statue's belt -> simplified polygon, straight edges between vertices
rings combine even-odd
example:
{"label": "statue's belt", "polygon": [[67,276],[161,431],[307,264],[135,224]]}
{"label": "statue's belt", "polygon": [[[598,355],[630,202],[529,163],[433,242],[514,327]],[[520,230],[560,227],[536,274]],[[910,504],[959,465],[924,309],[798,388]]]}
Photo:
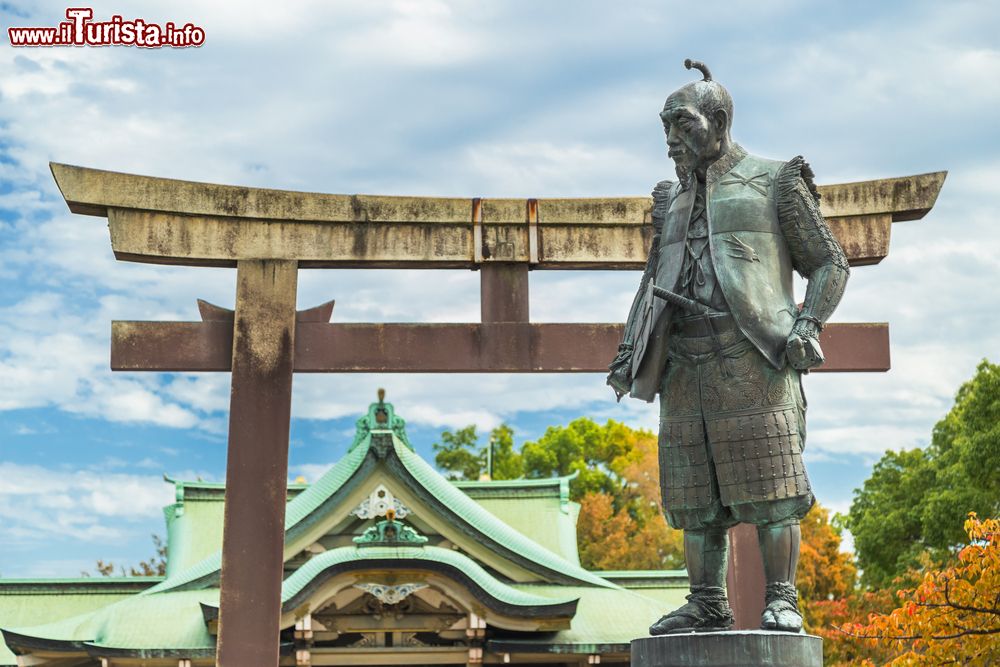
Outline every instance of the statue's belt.
{"label": "statue's belt", "polygon": [[738,325],[731,314],[714,314],[706,316],[698,316],[678,318],[673,322],[671,334],[686,337],[700,337],[711,336],[738,330]]}
{"label": "statue's belt", "polygon": [[695,337],[675,336],[671,339],[671,343],[668,352],[668,359],[673,363],[679,362],[689,364],[700,365],[712,362],[719,363],[723,378],[731,376],[728,362],[739,359],[754,348],[753,343],[738,332],[732,331],[721,334],[717,341],[709,337]]}

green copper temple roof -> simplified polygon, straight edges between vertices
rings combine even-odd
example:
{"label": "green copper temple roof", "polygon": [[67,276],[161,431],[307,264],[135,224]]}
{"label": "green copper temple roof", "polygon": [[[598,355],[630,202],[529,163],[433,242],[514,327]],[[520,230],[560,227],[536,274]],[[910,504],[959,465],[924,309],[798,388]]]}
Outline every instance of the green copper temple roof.
{"label": "green copper temple roof", "polygon": [[414,479],[455,516],[466,522],[471,528],[498,544],[553,573],[557,573],[581,583],[610,588],[618,588],[614,584],[581,568],[524,536],[489,512],[445,478],[412,450],[407,447],[396,447],[395,452],[399,460]]}
{"label": "green copper temple roof", "polygon": [[[53,622],[26,628],[3,628],[6,640],[24,645],[47,646],[55,649],[106,648],[136,652],[189,649],[210,650],[214,648],[214,639],[208,632],[201,607],[218,608],[219,592],[217,588],[136,595],[114,602],[103,608]],[[486,606],[514,614],[531,615],[533,610],[555,615],[572,616],[575,611],[577,596],[565,594],[565,588],[553,587],[541,594],[513,587],[497,579],[464,554],[436,547],[376,547],[343,547],[315,556],[282,583],[282,602],[287,611],[297,605],[325,580],[345,570],[378,567],[379,563],[390,563],[397,568],[403,563],[412,563],[414,567],[445,566],[441,570],[455,577],[465,577],[477,591],[483,593]]]}
{"label": "green copper temple roof", "polygon": [[580,504],[569,500],[569,484],[578,474],[551,478],[478,481],[450,481],[454,485],[500,520],[549,550],[556,553],[575,565],[580,565],[577,541],[577,524],[580,508]]}
{"label": "green copper temple roof", "polygon": [[559,653],[585,653],[628,652],[630,642],[668,609],[676,608],[685,603],[686,589],[675,588],[668,591],[668,595],[654,597],[626,590],[614,590],[591,587],[572,587],[545,585],[515,584],[516,589],[542,596],[555,594],[579,596],[578,606],[570,629],[529,639],[493,640],[488,641],[490,650],[501,652],[521,651]]}
{"label": "green copper temple roof", "polygon": [[[613,588],[617,585],[589,572],[531,540],[496,517],[458,488],[416,454],[406,438],[404,420],[395,415],[391,403],[373,403],[366,416],[358,420],[356,436],[347,454],[314,484],[289,502],[286,512],[286,538],[302,524],[307,523],[348,481],[361,482],[365,474],[357,475],[366,461],[384,460],[390,469],[408,478],[400,481],[413,483],[468,532],[497,545],[508,552],[556,577],[590,585]],[[144,594],[150,594],[216,584],[221,565],[221,552],[217,552],[184,570],[177,573]],[[393,458],[403,465],[393,465]]]}
{"label": "green copper temple roof", "polygon": [[219,589],[206,589],[195,591],[182,591],[152,596],[138,595],[116,602],[98,610],[49,623],[26,628],[3,628],[4,637],[8,644],[50,646],[55,650],[84,650],[88,647],[110,647],[115,649],[140,650],[214,649],[214,639],[208,632],[201,610],[201,604],[218,605]]}
{"label": "green copper temple roof", "polygon": [[575,597],[564,595],[562,590],[553,591],[550,595],[540,595],[517,589],[500,581],[467,556],[456,551],[434,547],[345,547],[326,552],[314,557],[284,581],[282,588],[282,601],[286,606],[290,602],[295,602],[322,573],[346,564],[359,562],[410,561],[417,563],[432,563],[444,565],[465,575],[490,596],[508,605],[529,607],[558,605],[575,601]]}
{"label": "green copper temple roof", "polygon": [[[286,544],[334,512],[344,513],[344,499],[360,490],[377,471],[380,479],[390,479],[426,505],[425,509],[456,531],[452,538],[442,534],[452,545],[460,534],[539,577],[537,583],[506,582],[462,551],[424,544],[406,546],[374,540],[361,545],[337,546],[303,560],[282,584],[282,601],[286,612],[292,611],[327,580],[341,572],[375,568],[418,569],[436,572],[462,584],[488,608],[508,616],[572,618],[571,629],[537,635],[538,646],[607,644],[621,648],[637,630],[656,618],[672,597],[682,603],[684,590],[675,588],[638,593],[620,587],[635,578],[626,573],[608,573],[608,579],[588,571],[526,536],[478,503],[501,499],[516,510],[524,492],[543,498],[544,519],[574,526],[578,506],[568,500],[568,478],[453,484],[417,455],[407,439],[403,420],[395,415],[390,403],[379,402],[370,406],[346,455],[314,484],[298,489],[286,509]],[[46,616],[43,608],[56,600],[33,603],[31,612],[1,613],[17,607],[0,583],[0,627],[9,646],[110,655],[139,657],[208,656],[215,650],[203,609],[218,608],[221,552],[217,551],[159,581],[147,579],[137,584],[130,578],[100,586],[81,581],[77,585],[114,594],[77,601],[73,581],[33,582],[31,586],[55,586],[63,591],[59,613]],[[184,513],[186,486],[203,500],[215,501],[220,489],[201,483],[178,484],[178,502],[170,506],[176,522]],[[14,664],[13,654],[0,644],[0,665]],[[638,576],[645,583],[658,575],[650,572]],[[553,525],[563,540],[566,526]]]}

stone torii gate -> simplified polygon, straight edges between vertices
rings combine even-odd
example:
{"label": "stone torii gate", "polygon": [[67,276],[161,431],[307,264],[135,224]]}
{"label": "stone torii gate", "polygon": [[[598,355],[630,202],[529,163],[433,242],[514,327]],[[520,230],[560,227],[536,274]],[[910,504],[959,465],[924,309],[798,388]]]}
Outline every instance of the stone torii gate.
{"label": "stone torii gate", "polygon": [[[207,184],[118,173],[52,163],[51,170],[71,212],[107,218],[114,255],[121,261],[237,268],[235,312],[199,302],[203,322],[112,322],[111,367],[118,371],[232,371],[217,664],[225,667],[272,666],[278,664],[280,599],[292,378],[294,372],[605,372],[622,335],[622,324],[530,323],[528,308],[528,269],[643,269],[652,235],[650,197],[589,199],[469,199],[318,194]],[[463,268],[481,271],[481,323],[441,324],[330,323],[334,303],[295,312],[298,268]],[[947,172],[821,187],[822,210],[854,266],[876,264],[888,254],[891,223],[922,218],[934,204]],[[820,371],[886,371],[889,367],[888,325],[884,323],[828,324],[821,337],[828,359]],[[763,589],[763,575],[754,532],[736,528],[733,535],[730,592],[739,627],[757,626]]]}

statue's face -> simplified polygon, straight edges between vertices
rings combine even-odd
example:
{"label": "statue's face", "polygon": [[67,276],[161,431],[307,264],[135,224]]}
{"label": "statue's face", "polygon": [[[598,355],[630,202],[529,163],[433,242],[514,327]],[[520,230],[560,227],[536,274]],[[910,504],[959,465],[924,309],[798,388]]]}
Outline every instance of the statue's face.
{"label": "statue's face", "polygon": [[668,155],[674,162],[680,176],[708,166],[720,156],[721,142],[726,132],[726,117],[709,118],[705,116],[698,107],[693,89],[686,86],[669,96],[660,115],[667,138]]}

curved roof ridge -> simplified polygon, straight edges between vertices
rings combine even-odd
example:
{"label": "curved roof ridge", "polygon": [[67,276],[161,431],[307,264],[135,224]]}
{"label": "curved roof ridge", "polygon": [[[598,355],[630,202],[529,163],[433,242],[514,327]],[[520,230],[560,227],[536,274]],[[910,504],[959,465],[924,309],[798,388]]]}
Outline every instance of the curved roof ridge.
{"label": "curved roof ridge", "polygon": [[354,446],[322,476],[288,504],[286,511],[285,531],[304,519],[322,504],[329,496],[340,488],[358,469],[366,456],[371,439],[369,434],[359,446]]}
{"label": "curved roof ridge", "polygon": [[462,519],[473,528],[511,551],[541,566],[545,569],[590,585],[608,588],[619,588],[619,586],[596,575],[569,561],[527,537],[498,518],[454,485],[405,444],[394,437],[394,449],[397,457],[416,482],[437,499],[454,514]]}
{"label": "curved roof ridge", "polygon": [[103,607],[98,609],[84,612],[70,617],[35,625],[22,627],[0,628],[0,632],[5,635],[15,635],[26,638],[60,642],[65,643],[91,641],[93,636],[78,636],[84,632],[95,632],[87,629],[96,613],[107,607]]}
{"label": "curved roof ridge", "polygon": [[[620,586],[580,567],[524,535],[495,516],[457,487],[418,455],[406,437],[402,418],[397,417],[391,404],[380,401],[371,405],[367,415],[358,420],[358,432],[347,453],[315,483],[287,504],[285,526],[286,534],[313,514],[356,473],[372,449],[373,435],[378,435],[379,443],[374,452],[377,458],[382,458],[391,451],[411,478],[446,509],[473,530],[482,534],[514,555],[532,563],[554,576],[604,588],[621,588]],[[209,580],[221,570],[221,549],[140,594],[149,595],[196,586]],[[572,475],[555,478],[568,495],[568,483]]]}
{"label": "curved roof ridge", "polygon": [[431,546],[355,546],[336,548],[313,557],[282,583],[282,603],[287,603],[295,598],[325,571],[335,566],[362,561],[407,560],[433,562],[451,566],[467,575],[489,594],[507,604],[518,606],[550,606],[568,603],[577,600],[578,596],[551,597],[520,591],[495,577],[467,555],[454,550]]}
{"label": "curved roof ridge", "polygon": [[[333,465],[321,478],[287,504],[286,511],[285,531],[308,516],[347,481],[362,463],[368,451],[369,437],[361,446],[357,446]],[[169,577],[161,583],[142,592],[141,595],[155,594],[184,587],[214,574],[221,570],[221,549],[185,569]]]}
{"label": "curved roof ridge", "polygon": [[[88,645],[126,650],[133,649],[177,649],[208,648],[214,645],[199,611],[201,604],[208,600],[218,603],[219,589],[205,589],[196,591],[175,591],[154,599],[141,594],[125,598],[96,609],[65,619],[38,625],[14,628],[3,628],[4,640],[9,646],[28,646],[44,650],[67,651],[85,650]],[[155,624],[156,619],[167,619],[163,623]]]}
{"label": "curved roof ridge", "polygon": [[495,480],[448,480],[455,486],[459,488],[467,488],[513,486],[533,487],[544,486],[556,486],[563,483],[567,483],[577,478],[579,474],[579,469],[568,475],[563,475],[540,478],[527,478],[523,477],[511,479]]}

